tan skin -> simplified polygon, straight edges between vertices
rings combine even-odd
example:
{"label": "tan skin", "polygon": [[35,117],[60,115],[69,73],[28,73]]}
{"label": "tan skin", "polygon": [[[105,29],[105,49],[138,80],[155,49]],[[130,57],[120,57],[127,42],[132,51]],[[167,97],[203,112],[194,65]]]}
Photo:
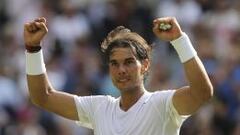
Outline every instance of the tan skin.
{"label": "tan skin", "polygon": [[109,66],[109,71],[113,84],[120,90],[121,94],[121,102],[120,106],[122,110],[126,111],[133,105],[134,105],[141,96],[144,93],[145,89],[143,85],[143,77],[144,73],[148,70],[149,63],[148,59],[141,62],[137,59],[130,48],[116,48],[111,51]]}
{"label": "tan skin", "polygon": [[[114,48],[110,56],[109,72],[113,82],[118,89],[120,90],[121,94],[121,109],[127,111],[140,98],[143,93],[145,89],[143,85],[143,78],[144,72],[146,72],[149,66],[149,61],[145,60],[141,62],[135,57],[129,48]],[[208,101],[213,94],[213,89],[211,83],[203,66],[199,58],[197,56],[183,64],[189,84],[189,86],[177,89],[173,97],[173,103],[175,107],[179,114],[184,115],[188,115],[193,113],[203,105],[207,101]],[[47,78],[47,73],[39,75],[27,75],[27,79],[31,101],[36,105],[49,111],[57,114],[69,119],[74,120],[79,120],[74,100],[74,95],[58,91],[53,88]],[[159,18],[153,21],[154,24],[153,31],[158,38],[165,41],[170,41],[176,39],[181,36],[182,32],[180,27],[177,22],[175,18],[168,17],[164,18]],[[24,25],[24,40],[26,45],[31,46],[38,46],[48,31],[45,18],[39,18],[35,20]],[[157,28],[161,22],[171,23],[172,27],[169,31],[161,31]]]}

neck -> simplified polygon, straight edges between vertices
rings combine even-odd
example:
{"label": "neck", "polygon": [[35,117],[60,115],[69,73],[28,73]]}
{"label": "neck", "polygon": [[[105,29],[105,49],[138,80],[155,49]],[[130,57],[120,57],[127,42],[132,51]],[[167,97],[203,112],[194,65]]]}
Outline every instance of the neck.
{"label": "neck", "polygon": [[120,108],[125,111],[126,111],[134,105],[140,98],[144,93],[145,89],[144,87],[140,88],[139,88],[135,90],[130,90],[126,92],[126,91],[121,93]]}

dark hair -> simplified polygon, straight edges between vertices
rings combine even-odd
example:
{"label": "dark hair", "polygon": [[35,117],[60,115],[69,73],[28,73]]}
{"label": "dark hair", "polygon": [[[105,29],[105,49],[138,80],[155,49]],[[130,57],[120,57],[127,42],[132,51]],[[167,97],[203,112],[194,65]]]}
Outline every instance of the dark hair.
{"label": "dark hair", "polygon": [[130,47],[133,51],[137,59],[141,61],[145,59],[150,59],[151,49],[152,51],[152,46],[148,44],[147,43],[140,35],[134,32],[132,32],[128,29],[123,26],[118,26],[118,27],[111,31],[108,35],[104,40],[101,45],[101,49],[104,54],[104,58],[105,56],[106,60],[109,60],[110,52],[111,54],[112,49],[122,47]]}

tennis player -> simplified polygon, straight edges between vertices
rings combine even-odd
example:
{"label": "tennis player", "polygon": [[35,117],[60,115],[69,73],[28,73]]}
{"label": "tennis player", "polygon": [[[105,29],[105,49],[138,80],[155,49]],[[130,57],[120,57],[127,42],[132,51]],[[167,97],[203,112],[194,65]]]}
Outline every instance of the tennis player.
{"label": "tennis player", "polygon": [[24,38],[26,50],[26,67],[27,79],[31,101],[36,105],[50,112],[52,112],[69,119],[77,121],[82,126],[92,128],[95,135],[178,135],[181,126],[185,119],[195,112],[212,97],[213,93],[212,85],[202,63],[199,58],[188,37],[181,29],[177,21],[174,17],[157,18],[153,22],[153,31],[160,40],[169,41],[173,46],[178,54],[181,61],[184,67],[189,86],[185,86],[174,90],[163,90],[155,92],[148,92],[144,86],[144,79],[150,67],[150,53],[152,49],[150,45],[139,35],[122,26],[116,28],[110,32],[101,45],[101,48],[108,61],[109,71],[113,84],[117,87],[121,94],[119,98],[101,95],[97,96],[89,96],[81,97],[58,91],[53,88],[48,80],[41,47],[41,42],[48,31],[45,18],[39,18],[24,25]]}

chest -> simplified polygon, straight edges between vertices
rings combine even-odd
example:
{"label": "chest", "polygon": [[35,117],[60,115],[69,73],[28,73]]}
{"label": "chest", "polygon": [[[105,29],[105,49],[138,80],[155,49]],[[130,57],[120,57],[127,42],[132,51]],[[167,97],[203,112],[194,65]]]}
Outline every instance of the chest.
{"label": "chest", "polygon": [[96,116],[94,122],[95,127],[95,131],[94,131],[96,135],[149,135],[147,134],[155,135],[155,133],[159,133],[162,129],[160,128],[163,127],[165,119],[164,115],[158,114],[162,112],[160,112],[156,110],[152,104],[148,103],[143,103],[132,107],[126,112],[123,111],[115,104],[105,107],[107,108],[102,108],[98,109],[98,113],[96,113]]}

